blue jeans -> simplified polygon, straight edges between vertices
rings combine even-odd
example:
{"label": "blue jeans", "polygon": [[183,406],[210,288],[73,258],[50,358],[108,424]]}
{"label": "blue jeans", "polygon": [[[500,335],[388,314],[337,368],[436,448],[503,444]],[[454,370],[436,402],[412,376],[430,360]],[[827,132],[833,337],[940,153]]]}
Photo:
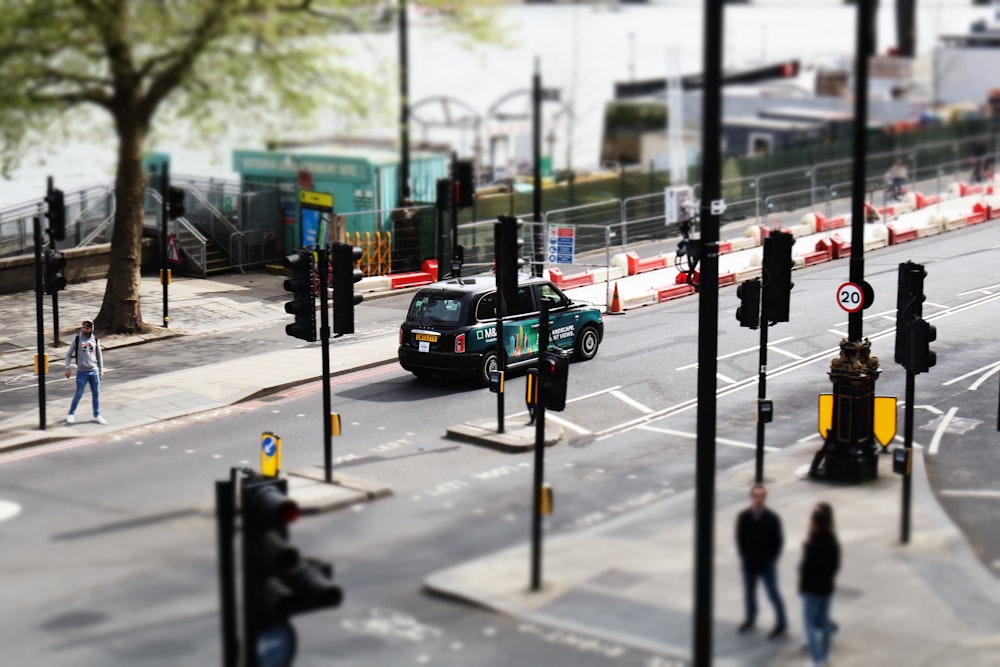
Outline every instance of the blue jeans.
{"label": "blue jeans", "polygon": [[824,664],[828,658],[831,634],[830,612],[832,596],[805,592],[801,594],[803,609],[803,627],[810,655],[814,663]]}
{"label": "blue jeans", "polygon": [[745,621],[755,623],[758,609],[756,597],[757,581],[758,577],[762,580],[769,599],[775,611],[776,619],[776,627],[787,628],[787,621],[783,601],[778,588],[776,564],[773,562],[759,568],[750,567],[744,562],[742,566],[744,589],[745,611]]}
{"label": "blue jeans", "polygon": [[74,414],[88,384],[91,387],[93,414],[95,418],[100,416],[100,405],[99,401],[100,393],[100,378],[99,371],[95,369],[87,371],[78,371],[76,377],[76,390],[70,407],[69,414]]}

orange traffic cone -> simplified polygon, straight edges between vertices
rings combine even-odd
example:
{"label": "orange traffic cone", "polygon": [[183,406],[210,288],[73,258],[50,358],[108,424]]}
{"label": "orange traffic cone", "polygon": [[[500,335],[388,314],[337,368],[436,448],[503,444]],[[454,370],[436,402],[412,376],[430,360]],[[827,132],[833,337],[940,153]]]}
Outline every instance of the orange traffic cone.
{"label": "orange traffic cone", "polygon": [[619,296],[617,281],[615,284],[613,296],[610,308],[608,311],[609,314],[624,314],[624,313]]}

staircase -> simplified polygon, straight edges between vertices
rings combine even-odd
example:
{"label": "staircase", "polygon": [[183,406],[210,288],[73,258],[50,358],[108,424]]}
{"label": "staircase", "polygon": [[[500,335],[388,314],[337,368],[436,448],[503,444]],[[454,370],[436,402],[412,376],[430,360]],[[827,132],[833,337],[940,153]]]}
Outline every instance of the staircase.
{"label": "staircase", "polygon": [[189,265],[197,269],[194,273],[203,277],[230,271],[237,267],[233,264],[228,252],[215,241],[204,236],[200,231],[189,225],[179,225],[177,239],[182,252],[182,256]]}

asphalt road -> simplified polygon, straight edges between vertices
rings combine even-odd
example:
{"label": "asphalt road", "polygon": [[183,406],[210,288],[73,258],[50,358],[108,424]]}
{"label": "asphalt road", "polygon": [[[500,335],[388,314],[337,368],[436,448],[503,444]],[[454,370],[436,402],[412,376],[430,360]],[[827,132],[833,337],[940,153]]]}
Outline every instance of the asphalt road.
{"label": "asphalt road", "polygon": [[[5,592],[17,614],[5,614],[0,633],[6,663],[48,665],[218,664],[219,646],[212,485],[234,466],[255,465],[260,431],[271,430],[283,436],[285,469],[318,465],[322,458],[321,392],[319,382],[225,409],[113,434],[107,441],[46,446],[1,459],[0,498],[21,504],[22,514],[0,525],[7,546],[0,555]],[[303,520],[293,528],[294,541],[305,553],[332,560],[346,599],[340,609],[299,617],[300,664],[439,664],[668,665],[667,659],[490,614],[423,594],[419,583],[427,573],[529,538],[531,454],[503,454],[442,439],[445,428],[461,420],[495,415],[495,395],[463,385],[419,381],[392,364],[333,379],[333,406],[344,418],[344,434],[333,442],[337,469],[392,485],[394,497]],[[608,336],[595,361],[571,366],[570,402],[565,412],[549,416],[562,422],[567,439],[546,452],[546,478],[555,487],[557,512],[546,520],[546,533],[580,530],[689,487],[693,482],[698,299],[690,298],[607,318]],[[938,329],[938,366],[916,379],[915,440],[927,448],[939,443],[926,464],[935,490],[988,566],[1000,559],[1000,538],[990,529],[996,501],[995,447],[996,379],[986,367],[996,363],[997,242],[995,230],[974,228],[883,250],[866,260],[866,274],[876,290],[876,304],[866,313],[865,328],[884,370],[877,393],[902,397],[905,374],[892,361],[896,266],[907,259],[925,263],[928,273],[924,314]],[[844,262],[794,272],[793,321],[771,328],[767,386],[777,412],[765,435],[770,448],[817,437],[816,395],[831,388],[825,374],[846,330],[846,315],[835,306],[835,288],[846,279]],[[752,458],[754,450],[758,336],[735,322],[735,288],[720,291],[718,388],[718,465],[721,469]],[[247,343],[296,344],[275,327],[247,333],[242,345],[179,339],[186,355],[246,354]],[[372,305],[387,329],[403,296]],[[514,378],[508,390],[508,420],[522,392],[524,378]],[[135,364],[182,363],[170,354],[143,355]],[[885,459],[880,474],[891,474]]]}

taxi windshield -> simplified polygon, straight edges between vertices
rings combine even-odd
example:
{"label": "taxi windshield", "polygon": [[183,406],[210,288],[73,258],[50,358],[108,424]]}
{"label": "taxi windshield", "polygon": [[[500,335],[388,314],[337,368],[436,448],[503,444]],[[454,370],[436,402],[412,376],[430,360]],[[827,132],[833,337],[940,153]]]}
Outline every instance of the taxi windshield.
{"label": "taxi windshield", "polygon": [[457,324],[462,322],[463,294],[459,293],[435,292],[419,292],[412,301],[406,319],[411,322]]}

